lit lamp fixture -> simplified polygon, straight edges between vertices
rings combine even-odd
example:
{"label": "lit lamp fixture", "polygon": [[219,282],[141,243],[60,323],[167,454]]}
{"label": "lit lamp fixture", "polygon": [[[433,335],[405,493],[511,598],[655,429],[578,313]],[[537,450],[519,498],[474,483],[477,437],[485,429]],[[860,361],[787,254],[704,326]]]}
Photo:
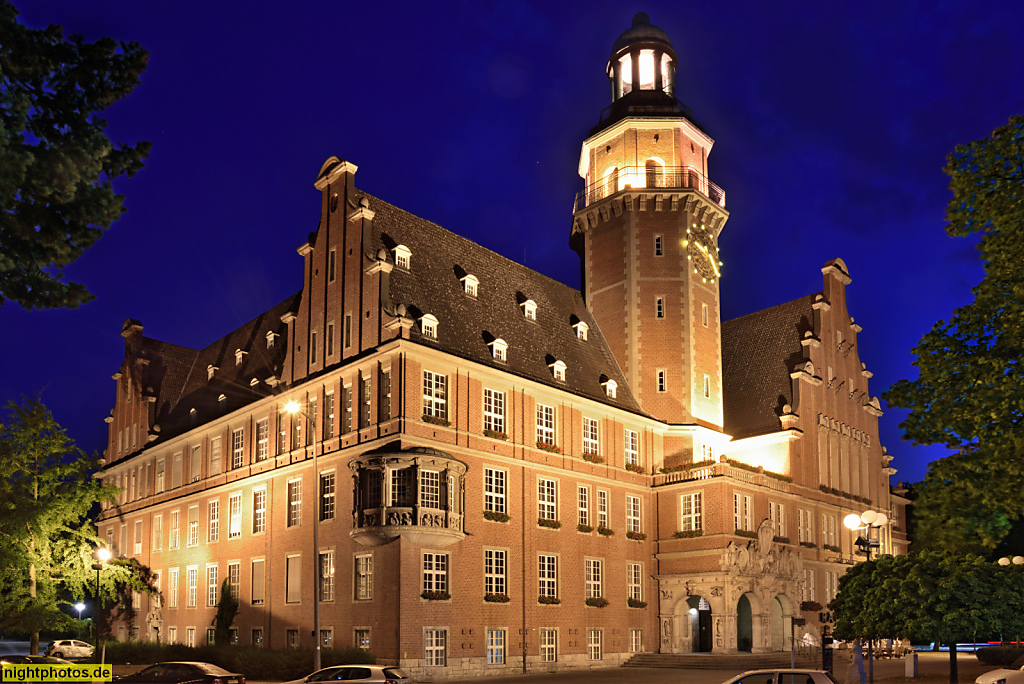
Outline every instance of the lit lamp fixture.
{"label": "lit lamp fixture", "polygon": [[313,504],[312,508],[313,516],[313,554],[312,558],[313,576],[313,635],[315,643],[313,671],[321,670],[321,651],[322,643],[320,625],[320,582],[319,523],[320,487],[316,444],[317,422],[315,417],[302,409],[301,404],[295,400],[290,400],[284,405],[284,410],[291,415],[301,415],[310,421],[313,434]]}
{"label": "lit lamp fixture", "polygon": [[859,547],[865,550],[867,556],[867,560],[871,561],[871,549],[881,547],[878,539],[872,539],[871,531],[885,526],[888,522],[888,518],[885,513],[868,510],[861,514],[851,513],[844,518],[844,526],[853,531],[864,530],[864,534],[858,536],[854,543]]}
{"label": "lit lamp fixture", "polygon": [[1024,557],[1018,555],[1011,558],[1009,557],[1004,557],[1000,558],[997,562],[1000,566],[1019,565],[1024,564]]}

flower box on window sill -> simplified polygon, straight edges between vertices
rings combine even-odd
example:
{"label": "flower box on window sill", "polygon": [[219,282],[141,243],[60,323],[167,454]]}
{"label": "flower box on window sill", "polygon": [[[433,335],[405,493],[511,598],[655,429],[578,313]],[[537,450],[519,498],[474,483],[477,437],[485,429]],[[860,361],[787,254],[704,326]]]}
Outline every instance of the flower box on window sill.
{"label": "flower box on window sill", "polygon": [[588,597],[585,602],[587,606],[602,608],[608,606],[609,602],[606,598],[602,597]]}
{"label": "flower box on window sill", "polygon": [[642,541],[646,539],[647,535],[643,532],[631,531],[627,531],[626,536],[629,539],[638,541]]}
{"label": "flower box on window sill", "polygon": [[822,605],[815,601],[811,601],[810,600],[801,602],[800,609],[803,611],[818,611],[822,610]]}
{"label": "flower box on window sill", "polygon": [[577,525],[577,531],[583,533],[591,533],[594,529],[592,526],[583,524],[582,523]]}
{"label": "flower box on window sill", "polygon": [[705,467],[713,465],[717,462],[712,459],[707,459],[697,462],[679,464],[672,466],[660,468],[660,472],[664,474],[687,471],[696,468]]}
{"label": "flower box on window sill", "polygon": [[545,527],[553,529],[559,529],[561,526],[561,522],[557,520],[548,519],[542,518],[538,518],[538,526]]}
{"label": "flower box on window sill", "polygon": [[543,451],[555,454],[561,454],[561,449],[557,445],[546,443],[547,442],[538,441],[536,444],[537,448]]}
{"label": "flower box on window sill", "polygon": [[640,474],[645,474],[644,467],[638,464],[629,463],[625,464],[626,471],[634,472]]}
{"label": "flower box on window sill", "polygon": [[542,604],[551,605],[556,605],[560,604],[560,598],[553,596],[549,596],[543,595],[538,597],[538,603]]}
{"label": "flower box on window sill", "polygon": [[510,519],[509,514],[501,512],[493,511],[484,511],[483,515],[486,520],[502,523],[508,523]]}
{"label": "flower box on window sill", "polygon": [[493,430],[487,429],[483,429],[483,435],[491,438],[503,440],[507,440],[509,438],[505,432],[500,432]]}
{"label": "flower box on window sill", "polygon": [[773,542],[788,544],[791,542],[789,537],[777,535],[773,537]]}
{"label": "flower box on window sill", "polygon": [[604,463],[604,459],[600,455],[594,454],[584,453],[582,457],[585,461],[597,464],[601,464]]}
{"label": "flower box on window sill", "polygon": [[838,545],[823,544],[822,547],[824,550],[836,552],[841,554],[841,549]]}
{"label": "flower box on window sill", "polygon": [[510,598],[507,594],[501,593],[485,593],[484,597],[484,601],[488,602],[499,603],[506,603],[510,602]]}
{"label": "flower box on window sill", "polygon": [[816,544],[812,542],[803,541],[798,543],[802,547],[814,549],[818,548]]}
{"label": "flower box on window sill", "polygon": [[636,599],[632,598],[628,598],[628,606],[631,608],[646,608],[647,603],[641,600]]}
{"label": "flower box on window sill", "polygon": [[445,601],[450,600],[451,596],[447,591],[428,591],[426,590],[420,593],[421,598],[434,601]]}
{"label": "flower box on window sill", "polygon": [[421,419],[424,422],[435,425],[446,427],[450,427],[450,423],[447,419],[424,414]]}
{"label": "flower box on window sill", "polygon": [[739,529],[734,530],[734,535],[749,538],[756,539],[758,534],[754,531]]}
{"label": "flower box on window sill", "polygon": [[698,529],[696,530],[688,530],[676,531],[673,536],[678,539],[683,539],[694,538],[698,537],[703,536],[703,529]]}
{"label": "flower box on window sill", "polygon": [[599,525],[596,531],[601,535],[607,537],[614,535],[614,531],[607,527]]}

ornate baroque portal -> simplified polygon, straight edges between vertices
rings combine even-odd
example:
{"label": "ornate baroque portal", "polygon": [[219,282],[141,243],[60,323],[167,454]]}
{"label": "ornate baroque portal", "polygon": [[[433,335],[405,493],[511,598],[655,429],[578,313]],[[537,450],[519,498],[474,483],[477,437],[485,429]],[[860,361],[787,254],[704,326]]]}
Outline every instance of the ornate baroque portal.
{"label": "ornate baroque portal", "polygon": [[658,576],[660,608],[661,653],[681,653],[707,651],[721,653],[782,651],[791,648],[792,618],[798,614],[804,563],[799,555],[774,540],[775,524],[766,518],[758,527],[757,538],[744,544],[730,542],[720,555],[721,570],[716,573],[690,573]]}

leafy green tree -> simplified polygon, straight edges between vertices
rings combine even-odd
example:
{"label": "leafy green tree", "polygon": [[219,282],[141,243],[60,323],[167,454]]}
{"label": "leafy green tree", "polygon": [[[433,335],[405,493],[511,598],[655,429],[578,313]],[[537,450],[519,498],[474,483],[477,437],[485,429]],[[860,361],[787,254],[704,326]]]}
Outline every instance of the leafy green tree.
{"label": "leafy green tree", "polygon": [[[31,633],[31,653],[38,653],[38,631],[66,629],[75,624],[66,609],[75,599],[95,594],[94,548],[102,544],[88,515],[95,504],[103,500],[113,500],[117,488],[104,486],[92,475],[99,466],[99,457],[86,455],[74,443],[38,399],[24,399],[19,403],[9,402],[0,423],[0,593],[0,629]],[[101,574],[102,591],[114,599],[119,586],[127,584],[152,593],[154,587],[139,580],[144,577],[133,565],[111,561]]]}
{"label": "leafy green tree", "polygon": [[1015,117],[984,139],[955,147],[945,166],[953,196],[947,207],[947,233],[953,236],[977,236],[985,277],[973,290],[974,302],[955,310],[948,321],[938,321],[913,350],[918,379],[897,381],[884,396],[890,405],[911,410],[902,424],[906,438],[920,444],[942,444],[958,453],[933,463],[923,484],[915,488],[916,542],[956,552],[992,550],[1024,516],[1024,499],[1018,495],[1024,480],[1024,269],[1020,266],[1024,249],[1024,117]]}
{"label": "leafy green tree", "polygon": [[226,578],[222,584],[217,610],[214,620],[215,632],[215,644],[221,644],[230,644],[230,628],[239,610],[239,601],[232,594],[229,582]]}
{"label": "leafy green tree", "polygon": [[141,169],[151,147],[147,141],[131,145],[111,142],[105,130],[107,122],[98,115],[133,90],[146,66],[148,54],[138,43],[102,38],[90,44],[77,35],[65,40],[60,25],[34,30],[19,24],[17,9],[7,0],[0,0],[0,170],[0,302],[11,300],[26,308],[76,307],[93,298],[83,284],[65,281],[62,270],[79,257],[125,210],[122,196],[114,192],[112,182],[122,176],[131,176]]}

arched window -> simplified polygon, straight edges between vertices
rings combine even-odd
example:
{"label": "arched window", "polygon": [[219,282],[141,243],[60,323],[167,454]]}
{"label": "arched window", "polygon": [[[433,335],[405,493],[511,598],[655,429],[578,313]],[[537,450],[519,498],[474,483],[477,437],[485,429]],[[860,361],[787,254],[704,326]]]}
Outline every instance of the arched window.
{"label": "arched window", "polygon": [[646,179],[646,187],[651,188],[664,187],[664,182],[663,165],[654,159],[648,159],[645,165]]}

